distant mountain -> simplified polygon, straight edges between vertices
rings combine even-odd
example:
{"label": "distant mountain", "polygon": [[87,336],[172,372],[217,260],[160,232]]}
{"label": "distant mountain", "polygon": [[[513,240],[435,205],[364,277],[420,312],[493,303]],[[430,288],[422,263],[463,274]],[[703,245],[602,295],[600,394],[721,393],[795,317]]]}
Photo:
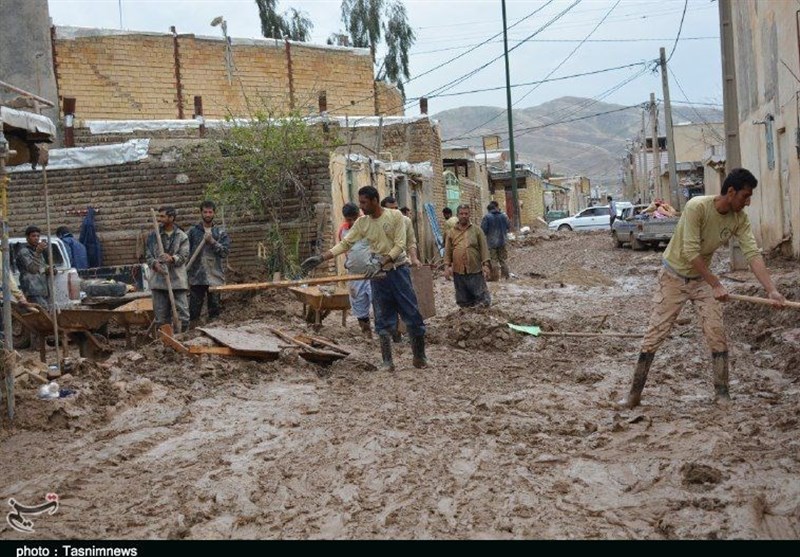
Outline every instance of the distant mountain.
{"label": "distant mountain", "polygon": [[[562,97],[534,107],[513,110],[515,137],[515,148],[521,160],[531,162],[543,170],[549,162],[552,171],[561,174],[582,174],[592,178],[593,183],[613,185],[618,182],[620,159],[624,152],[627,141],[637,136],[641,127],[641,109],[620,110],[625,106],[576,97]],[[482,150],[480,137],[507,128],[506,115],[501,107],[467,106],[440,112],[432,117],[440,121],[444,146],[469,145]],[[721,122],[724,118],[721,110],[707,107],[676,105],[673,109],[673,120],[676,124],[683,122]],[[664,135],[663,113],[659,110],[659,135]],[[507,146],[507,134],[500,133],[503,146]]]}

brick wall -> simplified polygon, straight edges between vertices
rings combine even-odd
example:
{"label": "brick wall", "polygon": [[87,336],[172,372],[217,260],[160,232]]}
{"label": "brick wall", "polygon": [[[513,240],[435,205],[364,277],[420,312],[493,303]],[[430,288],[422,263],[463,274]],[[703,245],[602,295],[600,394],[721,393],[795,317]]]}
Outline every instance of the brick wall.
{"label": "brick wall", "polygon": [[[151,157],[144,161],[122,165],[70,170],[48,170],[48,179],[51,201],[51,221],[53,229],[62,225],[67,225],[77,237],[82,219],[78,216],[67,214],[90,205],[97,209],[96,225],[104,250],[104,265],[123,265],[137,262],[137,244],[140,233],[152,230],[151,208],[172,204],[178,211],[178,224],[185,229],[199,221],[199,203],[203,199],[208,177],[198,160],[192,157],[161,157],[151,149]],[[9,191],[10,234],[21,237],[26,226],[36,224],[44,228],[45,220],[42,173],[38,172],[12,173]],[[258,242],[263,240],[265,219],[237,219],[228,213],[226,222],[232,238],[231,266],[238,270],[255,270],[260,266],[256,256]],[[319,159],[303,171],[305,184],[311,190],[310,201],[315,204],[330,204],[330,179],[327,154],[321,154]],[[312,219],[296,219],[297,210],[289,210],[281,229],[287,236],[299,231],[301,235],[301,257],[308,256],[316,239],[318,227]],[[323,242],[330,244],[328,230],[323,230]]]}
{"label": "brick wall", "polygon": [[375,84],[377,103],[376,115],[402,115],[405,113],[404,106],[405,100],[401,92],[394,86],[382,81],[376,81]]}
{"label": "brick wall", "polygon": [[[375,87],[372,62],[368,50],[306,45],[273,40],[235,41],[232,48],[235,67],[232,84],[228,81],[224,41],[199,38],[192,35],[178,35],[178,46],[184,117],[192,118],[194,96],[202,96],[205,116],[209,118],[223,118],[231,112],[240,116],[249,114],[249,108],[269,107],[280,110],[292,108],[317,111],[319,91],[326,91],[331,114],[375,115]],[[85,119],[178,119],[178,99],[173,36],[166,34],[98,34],[90,36],[71,28],[56,27],[56,74],[60,97],[76,97],[78,117]],[[388,86],[382,98],[399,107],[389,114],[402,114],[402,103],[396,102],[394,94]]]}

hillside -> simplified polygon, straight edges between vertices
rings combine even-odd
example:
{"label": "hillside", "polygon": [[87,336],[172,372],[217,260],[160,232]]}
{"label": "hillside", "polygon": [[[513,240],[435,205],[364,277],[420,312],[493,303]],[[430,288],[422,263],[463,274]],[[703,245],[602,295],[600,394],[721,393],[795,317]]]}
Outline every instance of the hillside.
{"label": "hillside", "polygon": [[[620,110],[625,106],[576,97],[562,97],[537,106],[513,111],[516,148],[521,160],[533,162],[542,169],[550,163],[552,171],[563,174],[585,174],[599,184],[616,182],[619,171],[619,160],[624,151],[626,142],[637,135],[641,126],[641,109]],[[440,112],[432,117],[440,121],[443,143],[448,146],[461,145],[481,146],[480,137],[506,128],[506,115],[501,107],[469,106]],[[722,110],[706,107],[674,106],[673,115],[674,123],[707,121],[722,122]],[[663,114],[660,114],[659,135],[664,133]],[[501,139],[505,142],[508,134],[501,134]],[[592,116],[598,113],[607,113],[597,116]]]}

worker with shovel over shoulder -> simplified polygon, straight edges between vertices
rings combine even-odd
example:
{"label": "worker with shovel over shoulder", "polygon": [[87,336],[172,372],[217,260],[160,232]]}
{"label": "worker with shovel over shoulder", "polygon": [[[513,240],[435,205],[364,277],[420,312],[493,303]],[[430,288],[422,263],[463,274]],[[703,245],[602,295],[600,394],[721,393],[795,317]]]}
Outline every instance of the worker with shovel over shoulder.
{"label": "worker with shovel over shoulder", "polygon": [[684,304],[689,300],[694,304],[707,342],[712,353],[715,402],[723,404],[729,403],[729,354],[723,323],[722,302],[728,301],[729,295],[719,279],[709,269],[714,252],[732,237],[736,237],[752,271],[776,306],[785,306],[785,299],[774,286],[754,239],[748,215],[742,210],[750,204],[752,194],[758,182],[751,172],[741,167],[731,171],[722,185],[721,195],[694,197],[687,202],[674,234],[665,251],[656,291],[652,300],[653,306],[648,329],[643,340],[630,391],[622,405],[632,409],[640,404],[641,395],[656,351],[668,335]]}
{"label": "worker with shovel over shoulder", "polygon": [[[182,331],[188,330],[190,316],[188,302],[188,280],[186,264],[190,256],[190,245],[188,235],[175,224],[176,212],[175,207],[161,207],[158,211],[159,232],[163,246],[163,254],[159,248],[159,243],[154,231],[149,234],[146,243],[146,260],[153,272],[148,279],[152,294],[155,325],[156,331],[162,325],[172,322],[171,314],[172,310],[169,294],[169,288],[171,284],[176,308]],[[170,285],[166,279],[169,272]]]}
{"label": "worker with shovel over shoulder", "polygon": [[406,229],[403,216],[399,211],[381,207],[378,190],[370,185],[358,190],[360,208],[365,215],[358,218],[348,234],[330,250],[321,255],[312,256],[302,263],[303,272],[308,272],[322,263],[348,251],[361,239],[367,239],[373,256],[365,274],[369,279],[383,272],[383,277],[372,281],[371,287],[375,314],[375,328],[380,338],[383,362],[382,367],[388,371],[394,370],[391,333],[396,329],[398,312],[402,318],[411,337],[414,367],[421,368],[427,365],[424,340],[425,326],[419,310],[416,295],[412,285],[408,258],[406,254]]}

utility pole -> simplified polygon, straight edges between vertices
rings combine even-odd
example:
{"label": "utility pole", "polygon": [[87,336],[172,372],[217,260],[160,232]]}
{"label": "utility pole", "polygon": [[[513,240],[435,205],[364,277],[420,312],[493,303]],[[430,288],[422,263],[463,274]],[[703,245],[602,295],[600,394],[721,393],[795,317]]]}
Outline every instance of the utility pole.
{"label": "utility pole", "polygon": [[646,112],[643,108],[641,115],[641,125],[639,155],[639,171],[640,182],[638,187],[640,194],[640,198],[642,202],[648,201],[647,182],[646,145],[646,132],[645,117]]}
{"label": "utility pole", "polygon": [[655,93],[650,93],[650,115],[651,121],[652,147],[651,151],[652,155],[653,187],[653,194],[656,199],[662,197],[660,181],[660,151],[658,143],[657,108],[655,100]]}
{"label": "utility pole", "polygon": [[667,70],[667,61],[664,47],[660,47],[660,62],[665,112],[666,134],[666,139],[668,154],[668,163],[670,190],[670,198],[675,209],[681,210],[681,192],[679,191],[675,150],[673,124],[670,97]]}
{"label": "utility pole", "polygon": [[5,167],[6,159],[11,153],[10,146],[3,133],[2,125],[0,125],[0,202],[2,206],[2,295],[3,305],[2,310],[4,341],[2,356],[4,360],[4,378],[6,394],[6,403],[9,419],[13,421],[15,412],[14,371],[14,357],[12,323],[10,281],[11,270],[10,261],[10,251],[8,229],[8,180]]}
{"label": "utility pole", "polygon": [[[726,171],[741,167],[741,152],[739,136],[738,105],[738,99],[732,23],[732,0],[719,0],[719,9],[721,56],[723,84],[723,101],[724,121],[726,144]],[[735,236],[730,243],[730,254],[731,270],[742,270],[748,267],[742,251]]]}
{"label": "utility pole", "polygon": [[738,98],[736,86],[736,72],[732,28],[731,0],[718,0],[719,8],[721,56],[723,75],[723,99],[726,146],[726,165],[728,170],[741,167],[741,155],[739,139],[738,104]]}
{"label": "utility pole", "polygon": [[507,27],[506,4],[505,0],[502,0],[502,9],[504,48],[506,81],[507,113],[508,124],[511,174],[512,199],[513,201],[514,215],[513,223],[515,231],[519,231],[521,220],[516,177],[516,168],[513,123],[510,78],[510,72],[508,48]]}

